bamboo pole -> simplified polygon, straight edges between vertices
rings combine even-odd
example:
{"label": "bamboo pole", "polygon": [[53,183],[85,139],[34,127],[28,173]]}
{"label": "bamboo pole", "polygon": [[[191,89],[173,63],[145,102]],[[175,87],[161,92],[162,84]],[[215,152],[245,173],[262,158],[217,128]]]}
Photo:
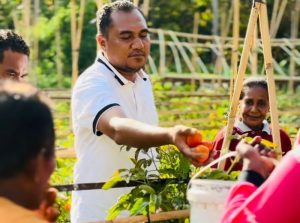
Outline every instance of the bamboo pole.
{"label": "bamboo pole", "polygon": [[84,18],[85,0],[80,0],[79,16],[78,20],[78,24],[77,25],[76,16],[77,12],[76,8],[77,4],[76,5],[76,0],[71,0],[71,24],[72,44],[72,85],[73,87],[78,77],[78,66],[79,54],[83,24]]}
{"label": "bamboo pole", "polygon": [[[194,14],[193,27],[193,34],[197,35],[198,34],[199,22],[200,18],[200,14],[199,12],[195,12]],[[192,63],[195,68],[196,68],[197,60],[198,55],[196,50],[195,49],[192,53]],[[193,91],[195,88],[195,81],[193,80],[191,80],[191,84]],[[192,42],[197,43],[197,38],[193,38]],[[200,86],[204,85],[203,84],[203,82],[201,79],[200,81]]]}
{"label": "bamboo pole", "polygon": [[[299,25],[300,4],[300,1],[296,1],[295,4],[295,6],[291,14],[291,38],[296,39],[298,35]],[[291,51],[292,53],[290,57],[289,72],[289,76],[291,77],[289,83],[289,87],[288,85],[289,92],[293,93],[294,89],[294,81],[293,79],[295,75],[295,61],[294,56],[296,52],[295,45],[291,45]]]}
{"label": "bamboo pole", "polygon": [[77,28],[76,15],[76,0],[71,0],[70,4],[71,12],[71,31],[72,39],[71,37],[72,53],[72,84],[73,86],[77,78],[78,72],[78,64],[77,66],[78,57],[76,51],[76,36],[77,38],[76,32]]}
{"label": "bamboo pole", "polygon": [[275,37],[278,31],[279,27],[280,24],[286,7],[288,1],[286,0],[282,0],[281,3],[277,17],[275,22],[274,29],[273,29],[271,34],[269,35],[273,38]]}
{"label": "bamboo pole", "polygon": [[273,33],[273,31],[275,27],[277,15],[277,13],[279,5],[279,0],[275,0],[273,4],[273,8],[272,13],[270,25],[270,33]]}
{"label": "bamboo pole", "polygon": [[[247,67],[247,63],[253,39],[253,31],[256,25],[259,11],[259,4],[255,3],[251,11],[249,20],[244,44],[240,62],[237,76],[235,85],[234,86],[233,96],[231,102],[229,116],[228,114],[227,126],[223,142],[220,156],[224,155],[224,154],[228,153],[229,149],[230,141],[230,136],[232,135],[234,123],[236,118],[237,110],[239,101],[239,97],[242,89],[242,84],[245,76],[245,72]],[[225,165],[225,159],[218,164],[218,168],[220,169],[224,169]]]}
{"label": "bamboo pole", "polygon": [[251,55],[252,59],[251,68],[252,75],[257,75],[258,71],[258,49],[257,40],[258,34],[258,30],[257,25],[254,30],[254,37],[252,47]]}
{"label": "bamboo pole", "polygon": [[159,73],[160,75],[164,75],[165,74],[166,58],[166,51],[165,53],[166,49],[165,40],[163,30],[159,29],[158,31],[159,45],[159,51],[160,55],[159,60]]}
{"label": "bamboo pole", "polygon": [[[200,18],[200,14],[199,12],[195,12],[194,14],[193,27],[193,34],[195,34],[195,37],[198,33],[199,23]],[[192,56],[192,63],[195,67],[196,65],[196,57],[198,56],[196,52],[195,50],[195,52]],[[193,38],[193,43],[197,43],[197,38]]]}
{"label": "bamboo pole", "polygon": [[[56,54],[55,61],[56,67],[57,79],[58,87],[61,88],[63,87],[63,71],[62,54],[61,41],[61,37],[60,22],[59,25],[55,32],[55,42]],[[54,5],[54,10],[57,10],[59,7],[59,0],[55,0]]]}
{"label": "bamboo pole", "polygon": [[136,6],[140,5],[139,4],[139,0],[133,0],[133,4]]}
{"label": "bamboo pole", "polygon": [[234,0],[232,1],[233,7],[233,40],[232,53],[231,60],[232,74],[230,82],[230,101],[232,100],[234,84],[237,76],[238,68],[238,59],[239,39],[239,30],[240,10],[239,11],[240,4],[240,0]]}
{"label": "bamboo pole", "polygon": [[182,219],[189,218],[190,210],[181,210],[177,211],[163,212],[154,214],[150,214],[149,218],[148,220],[147,216],[134,216],[125,218],[121,218],[112,220],[101,221],[93,222],[96,223],[133,223],[150,222],[164,221],[174,219]]}
{"label": "bamboo pole", "polygon": [[26,42],[30,44],[30,34],[31,26],[30,22],[31,14],[31,0],[24,0],[22,1],[23,9],[23,27],[19,27],[22,28],[22,35]]}
{"label": "bamboo pole", "polygon": [[173,44],[169,46],[171,47],[170,48],[172,52],[175,63],[176,71],[177,73],[182,74],[183,71],[182,70],[181,62],[179,54],[175,45]]}
{"label": "bamboo pole", "polygon": [[150,0],[144,0],[142,9],[143,13],[146,18],[148,17],[150,4]]}
{"label": "bamboo pole", "polygon": [[273,75],[272,54],[271,50],[270,37],[267,12],[266,4],[261,4],[261,10],[259,14],[259,18],[263,51],[264,57],[264,61],[267,78],[268,88],[269,100],[271,120],[272,134],[273,142],[278,146],[274,149],[278,152],[280,158],[282,156],[281,151],[281,140],[280,135],[278,115],[276,99],[276,92],[275,83]]}
{"label": "bamboo pole", "polygon": [[[39,38],[35,33],[31,32],[30,38],[32,42],[32,54],[30,66],[31,67],[30,70],[34,72],[31,72],[30,79],[34,81],[33,82],[36,86],[38,82],[37,69],[39,62]],[[33,16],[32,21],[33,24],[31,25],[34,27],[38,24],[40,7],[40,1],[38,0],[34,0]]]}
{"label": "bamboo pole", "polygon": [[102,6],[103,4],[103,0],[95,0],[96,2],[97,7],[98,11]]}
{"label": "bamboo pole", "polygon": [[187,66],[191,72],[192,73],[194,74],[195,73],[195,69],[184,48],[180,43],[180,42],[177,37],[173,31],[168,31],[169,34],[171,38],[174,42],[179,51]]}
{"label": "bamboo pole", "polygon": [[[241,62],[239,68],[237,78],[234,89],[233,96],[230,107],[230,112],[228,117],[228,121],[227,128],[225,133],[224,140],[222,145],[221,156],[228,153],[230,142],[229,136],[233,135],[232,134],[235,118],[237,112],[238,102],[242,87],[242,83],[244,78],[249,54],[251,47],[251,41],[253,41],[253,35],[256,24],[259,15],[259,20],[262,42],[263,51],[264,57],[265,67],[267,78],[269,99],[271,118],[272,122],[271,123],[272,128],[273,142],[278,146],[274,149],[278,152],[280,158],[281,154],[281,143],[279,131],[278,117],[278,113],[277,109],[275,89],[275,83],[273,75],[272,56],[271,51],[270,36],[268,23],[267,12],[266,4],[259,1],[253,0],[254,3],[251,12],[246,34],[244,46],[241,58]],[[225,161],[221,161],[217,167],[223,170],[225,165]]]}

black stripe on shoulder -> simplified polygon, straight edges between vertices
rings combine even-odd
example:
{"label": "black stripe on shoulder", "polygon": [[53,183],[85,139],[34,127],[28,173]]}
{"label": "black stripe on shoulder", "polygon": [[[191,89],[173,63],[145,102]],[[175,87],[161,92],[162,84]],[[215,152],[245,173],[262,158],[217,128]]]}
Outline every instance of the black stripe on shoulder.
{"label": "black stripe on shoulder", "polygon": [[102,64],[109,70],[113,73],[116,80],[123,86],[124,84],[122,81],[114,72],[104,61],[99,58],[98,57],[97,61]]}
{"label": "black stripe on shoulder", "polygon": [[115,76],[114,76],[117,81],[123,86],[124,84],[120,78],[115,74]]}
{"label": "black stripe on shoulder", "polygon": [[97,126],[96,125],[99,118],[106,110],[112,107],[117,106],[121,106],[117,103],[113,103],[111,104],[110,104],[101,109],[96,115],[93,121],[93,127],[92,125],[93,132],[95,135],[100,136],[103,134],[102,132],[97,130]]}

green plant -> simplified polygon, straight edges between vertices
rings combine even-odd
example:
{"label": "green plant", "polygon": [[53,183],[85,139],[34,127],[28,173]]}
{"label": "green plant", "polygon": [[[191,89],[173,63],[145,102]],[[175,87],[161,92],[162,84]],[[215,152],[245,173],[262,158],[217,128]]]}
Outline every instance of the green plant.
{"label": "green plant", "polygon": [[[156,158],[151,154],[148,159],[143,158],[139,160],[139,153],[148,151],[141,149],[137,149],[135,157],[130,159],[134,165],[134,167],[130,169],[121,169],[115,172],[111,179],[103,186],[104,189],[108,189],[112,187],[117,183],[121,181],[131,182],[133,181],[141,183],[130,191],[131,192],[120,197],[116,204],[110,209],[107,217],[107,221],[115,218],[123,211],[129,211],[130,215],[146,215],[166,211],[187,209],[189,205],[186,198],[187,183],[194,172],[200,170],[190,166],[189,160],[182,155],[176,147],[169,145],[155,149],[158,154]],[[200,178],[211,179],[236,180],[239,172],[233,172],[229,174],[220,170],[209,169],[202,174]],[[158,168],[155,164],[155,171],[149,171],[148,168],[153,164],[157,163],[157,159],[160,163]],[[162,183],[157,183],[158,181],[163,179],[171,179]],[[175,222],[185,222],[185,220],[179,220]]]}

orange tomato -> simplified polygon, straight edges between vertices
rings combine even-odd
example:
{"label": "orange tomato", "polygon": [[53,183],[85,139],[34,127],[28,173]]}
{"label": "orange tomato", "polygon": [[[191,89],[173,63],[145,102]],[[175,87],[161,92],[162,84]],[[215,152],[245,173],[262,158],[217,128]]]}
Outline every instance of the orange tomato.
{"label": "orange tomato", "polygon": [[201,157],[200,157],[196,160],[200,163],[202,163],[206,161],[207,159],[208,161],[209,155],[209,148],[203,145],[197,145],[199,146],[195,147],[195,152],[200,153],[201,153]]}
{"label": "orange tomato", "polygon": [[202,140],[203,136],[202,138],[202,135],[200,131],[196,133],[197,134],[187,136],[187,137],[186,141],[188,146],[190,147],[194,147],[200,144]]}
{"label": "orange tomato", "polygon": [[201,145],[203,145],[207,147],[208,147],[209,151],[212,151],[213,147],[213,142],[207,140],[203,140],[201,143]]}
{"label": "orange tomato", "polygon": [[71,208],[71,204],[70,203],[66,203],[64,206],[64,209],[68,212],[69,212]]}

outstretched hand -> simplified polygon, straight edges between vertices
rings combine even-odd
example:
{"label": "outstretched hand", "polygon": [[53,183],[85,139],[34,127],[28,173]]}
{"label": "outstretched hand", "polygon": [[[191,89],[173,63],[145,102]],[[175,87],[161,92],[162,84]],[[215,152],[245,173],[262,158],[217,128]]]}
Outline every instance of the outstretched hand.
{"label": "outstretched hand", "polygon": [[275,166],[273,161],[276,156],[276,155],[275,151],[260,144],[261,138],[262,137],[256,137],[252,140],[253,141],[249,143],[244,140],[241,141],[237,146],[237,150],[239,154],[243,160],[243,169],[246,170],[252,170],[257,172],[263,176],[265,178],[267,178],[273,170]]}
{"label": "outstretched hand", "polygon": [[[194,149],[189,147],[189,146],[186,141],[187,140],[187,136],[191,136],[196,134],[199,130],[181,125],[177,125],[173,127],[172,132],[172,138],[173,144],[177,146],[177,147],[181,152],[184,155],[190,160],[193,165],[198,166],[202,166],[207,164],[210,162],[210,158],[206,159],[208,160],[204,162],[199,162],[203,157],[205,155],[198,152]],[[210,157],[212,157],[211,154]]]}
{"label": "outstretched hand", "polygon": [[58,210],[54,207],[55,202],[57,195],[57,190],[53,188],[49,188],[47,192],[46,193],[45,198],[42,202],[38,210],[36,211],[39,216],[44,219],[50,222],[56,222],[54,221],[58,218],[59,214]]}

